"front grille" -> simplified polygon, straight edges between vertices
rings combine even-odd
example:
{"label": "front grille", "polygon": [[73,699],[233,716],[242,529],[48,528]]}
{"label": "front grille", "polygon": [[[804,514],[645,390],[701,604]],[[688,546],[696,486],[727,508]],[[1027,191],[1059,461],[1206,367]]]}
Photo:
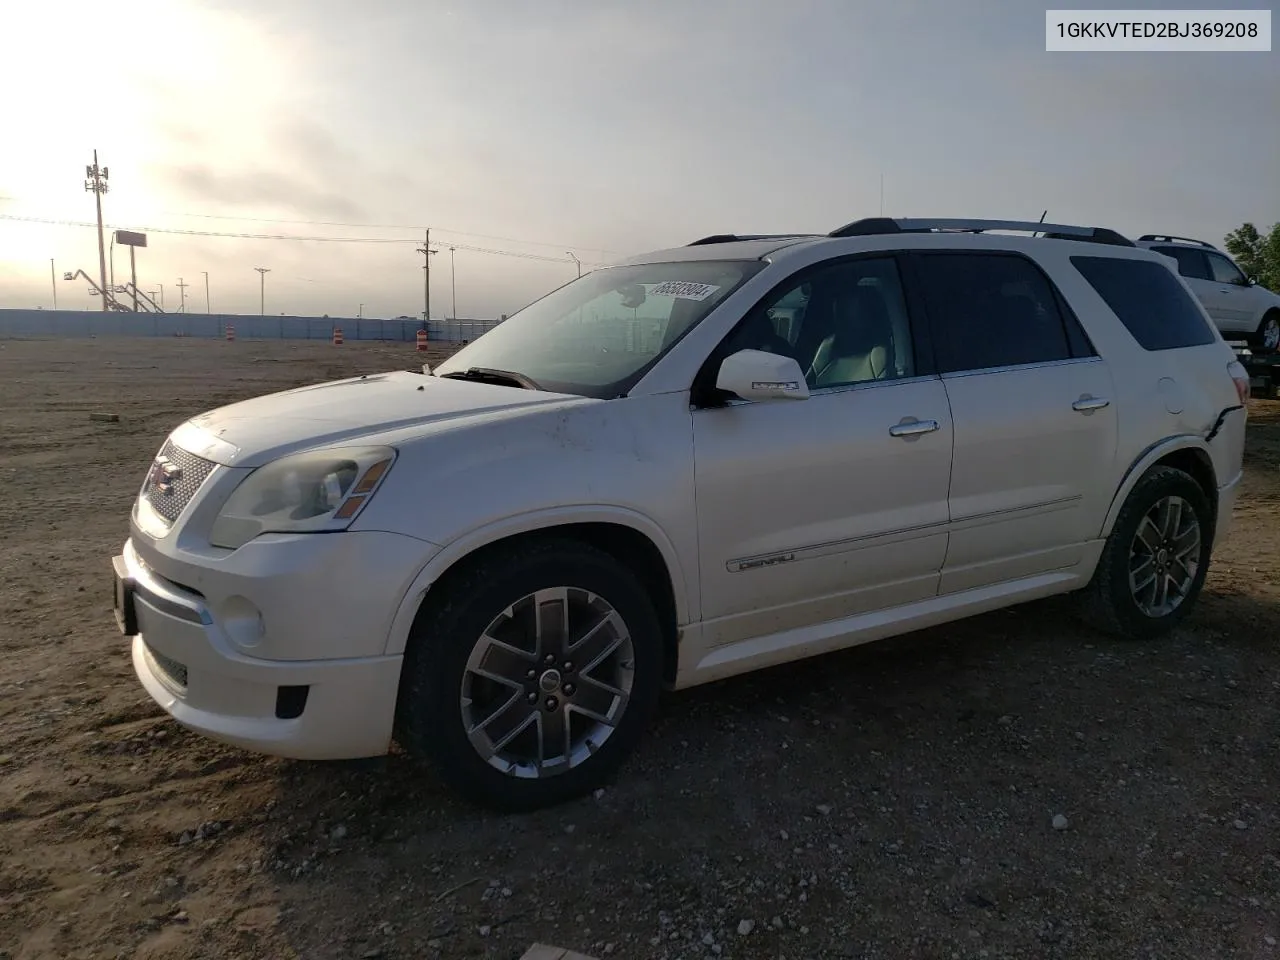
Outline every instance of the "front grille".
{"label": "front grille", "polygon": [[174,521],[207,479],[215,464],[178,447],[170,440],[166,440],[145,480],[142,493],[156,512],[170,523]]}
{"label": "front grille", "polygon": [[145,648],[147,655],[159,672],[174,685],[182,689],[186,688],[188,679],[186,666],[172,659],[165,656],[154,649],[144,641]]}

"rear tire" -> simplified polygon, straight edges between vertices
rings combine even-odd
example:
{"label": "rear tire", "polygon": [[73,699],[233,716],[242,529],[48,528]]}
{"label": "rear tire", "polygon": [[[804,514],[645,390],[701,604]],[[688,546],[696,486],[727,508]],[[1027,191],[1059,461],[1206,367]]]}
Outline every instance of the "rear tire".
{"label": "rear tire", "polygon": [[1080,596],[1080,612],[1085,622],[1105,633],[1124,638],[1149,639],[1168,634],[1191,612],[1204,584],[1212,551],[1215,519],[1210,501],[1195,479],[1182,470],[1167,466],[1154,466],[1143,475],[1128,496],[1107,539],[1092,580]]}
{"label": "rear tire", "polygon": [[638,579],[609,554],[574,541],[546,539],[489,554],[433,587],[414,625],[406,652],[397,707],[396,738],[410,754],[428,759],[451,786],[473,802],[501,811],[526,811],[559,803],[590,792],[606,782],[630,753],[652,718],[661,688],[663,648],[660,620]]}

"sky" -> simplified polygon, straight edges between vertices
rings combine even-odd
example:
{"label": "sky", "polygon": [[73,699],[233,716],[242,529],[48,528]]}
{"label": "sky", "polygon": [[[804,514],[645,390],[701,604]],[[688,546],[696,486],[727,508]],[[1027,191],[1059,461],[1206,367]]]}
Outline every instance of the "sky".
{"label": "sky", "polygon": [[[139,287],[164,291],[166,309],[196,311],[383,317],[422,314],[422,230],[432,228],[431,315],[489,318],[515,311],[584,269],[716,232],[824,232],[864,215],[1015,218],[1107,226],[1132,236],[1159,231],[1220,242],[1238,224],[1280,222],[1280,53],[1046,53],[1045,5],[1019,0],[537,0],[130,0],[124,5],[48,0],[7,8],[0,85],[5,92],[0,141],[0,307],[52,307],[51,258],[62,309],[96,309],[85,282],[60,280],[65,270],[97,275],[97,232],[93,197],[82,185],[94,149],[110,173],[103,218],[109,226],[148,231],[148,247],[138,251]],[[128,279],[128,250],[116,247],[115,283]],[[1170,4],[1130,1],[1124,9],[1167,9]],[[1255,6],[1198,1],[1197,10]]]}

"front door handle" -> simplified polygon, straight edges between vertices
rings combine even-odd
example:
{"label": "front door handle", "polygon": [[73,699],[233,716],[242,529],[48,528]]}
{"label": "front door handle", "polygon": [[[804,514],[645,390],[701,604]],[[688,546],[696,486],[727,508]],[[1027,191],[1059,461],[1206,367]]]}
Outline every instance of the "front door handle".
{"label": "front door handle", "polygon": [[939,423],[935,420],[917,420],[910,422],[896,424],[888,429],[892,437],[912,437],[939,430]]}
{"label": "front door handle", "polygon": [[1108,398],[1087,397],[1083,397],[1072,403],[1072,409],[1078,412],[1089,412],[1095,410],[1102,409],[1109,406],[1110,402]]}

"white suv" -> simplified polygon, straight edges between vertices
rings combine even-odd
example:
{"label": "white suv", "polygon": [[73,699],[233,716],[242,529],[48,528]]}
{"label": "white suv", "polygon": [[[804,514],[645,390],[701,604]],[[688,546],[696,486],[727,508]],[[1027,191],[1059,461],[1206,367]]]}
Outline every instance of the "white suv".
{"label": "white suv", "polygon": [[1280,295],[1259,285],[1245,274],[1227,255],[1204,241],[1149,233],[1139,238],[1137,245],[1173,258],[1177,264],[1177,269],[1219,330],[1229,339],[1246,341],[1256,352],[1273,353],[1280,347]]}
{"label": "white suv", "polygon": [[1197,600],[1215,542],[1225,534],[1241,476],[1248,384],[1243,370],[1166,260],[1107,230],[1005,221],[910,221],[879,218],[855,222],[824,236],[712,237],[587,274],[525,308],[429,373],[394,372],[311,386],[229,405],[179,425],[148,470],[114,574],[117,618],[142,685],[180,723],[218,740],[289,758],[354,758],[387,753],[393,739],[474,799],[509,809],[527,809],[591,791],[613,772],[641,735],[662,689],[682,688],[1056,594],[1078,591],[1089,620],[1123,636],[1157,636],[1177,624]]}

